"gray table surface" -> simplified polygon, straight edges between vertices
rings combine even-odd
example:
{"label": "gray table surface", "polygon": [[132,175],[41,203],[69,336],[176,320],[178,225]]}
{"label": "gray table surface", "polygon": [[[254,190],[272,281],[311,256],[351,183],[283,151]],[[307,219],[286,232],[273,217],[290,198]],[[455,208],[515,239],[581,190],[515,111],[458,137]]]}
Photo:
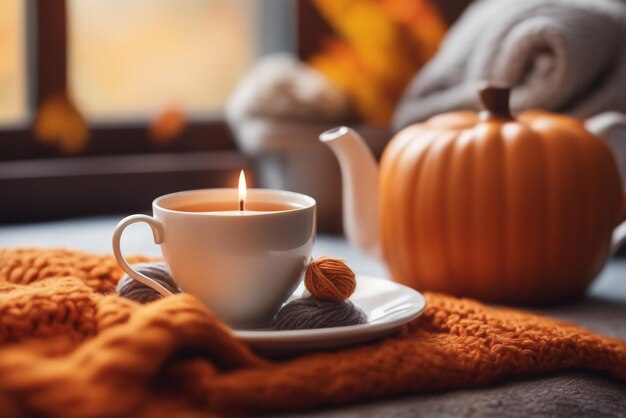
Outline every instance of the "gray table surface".
{"label": "gray table surface", "polygon": [[[519,417],[626,416],[626,386],[608,377],[573,371],[542,376],[509,379],[483,388],[453,391],[360,403],[339,408],[286,415],[292,417],[427,417],[433,416],[452,417]],[[536,310],[543,314],[575,322],[595,331],[626,340],[626,258],[611,261],[589,290],[588,297],[576,303]],[[0,226],[0,246],[65,247],[101,253],[111,253],[111,235],[116,224],[122,216],[108,216],[43,223]],[[314,250],[314,256],[327,255],[346,259],[357,273],[380,277],[390,277],[382,262],[371,258],[348,246],[342,237],[319,235]],[[147,226],[136,224],[127,228],[122,243],[125,254],[160,255],[159,248],[153,244]]]}

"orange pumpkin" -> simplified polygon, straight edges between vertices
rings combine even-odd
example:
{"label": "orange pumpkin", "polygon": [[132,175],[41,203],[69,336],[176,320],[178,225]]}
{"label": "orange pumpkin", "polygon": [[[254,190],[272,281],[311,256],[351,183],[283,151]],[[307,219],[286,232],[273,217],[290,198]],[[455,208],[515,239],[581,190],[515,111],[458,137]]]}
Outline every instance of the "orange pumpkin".
{"label": "orange pumpkin", "polygon": [[480,90],[485,112],[456,112],[436,116],[426,122],[405,128],[394,137],[382,156],[380,185],[381,237],[384,258],[395,280],[421,290],[437,291],[502,303],[548,303],[580,295],[602,267],[609,255],[612,230],[625,216],[625,200],[616,163],[604,141],[588,132],[580,121],[542,111],[527,111],[514,118],[508,111],[509,89],[489,87]]}

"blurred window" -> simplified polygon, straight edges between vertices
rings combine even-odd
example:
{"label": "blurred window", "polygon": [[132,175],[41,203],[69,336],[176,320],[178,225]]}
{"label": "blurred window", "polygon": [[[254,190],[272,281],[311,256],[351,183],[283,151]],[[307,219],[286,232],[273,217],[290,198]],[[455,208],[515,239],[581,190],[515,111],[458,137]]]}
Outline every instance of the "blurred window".
{"label": "blurred window", "polygon": [[220,110],[234,86],[259,53],[260,13],[263,0],[68,0],[68,83],[77,105],[89,121],[101,122],[131,120],[145,120],[171,106],[181,108],[188,116],[206,118]]}
{"label": "blurred window", "polygon": [[25,0],[0,0],[0,125],[21,123],[27,118],[27,91],[26,86],[27,82],[26,61],[25,13]]}
{"label": "blurred window", "polygon": [[299,38],[296,33],[297,7],[301,0],[0,0],[0,188],[4,197],[0,209],[0,223],[94,214],[146,210],[146,204],[156,196],[184,189],[222,187],[232,184],[247,161],[239,152],[221,114],[225,102],[238,81],[257,59],[270,52],[294,51]]}
{"label": "blurred window", "polygon": [[[256,59],[265,54],[282,51],[296,52],[303,60],[316,53],[331,33],[331,27],[317,14],[312,0],[0,0],[0,188],[3,198],[0,208],[0,223],[118,211],[141,211],[153,197],[173,191],[192,188],[217,187],[233,184],[246,161],[237,149],[219,112],[237,81]],[[457,14],[471,0],[434,0],[444,11],[448,9]]]}

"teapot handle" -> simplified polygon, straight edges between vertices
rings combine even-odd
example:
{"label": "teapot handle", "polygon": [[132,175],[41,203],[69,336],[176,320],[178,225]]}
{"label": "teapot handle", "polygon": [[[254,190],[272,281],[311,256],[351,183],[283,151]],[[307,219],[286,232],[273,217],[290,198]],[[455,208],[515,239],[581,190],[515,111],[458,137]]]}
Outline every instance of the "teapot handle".
{"label": "teapot handle", "polygon": [[609,137],[612,130],[616,128],[626,128],[626,114],[614,111],[607,111],[589,118],[585,122],[585,128],[592,133],[609,141]]}
{"label": "teapot handle", "polygon": [[[621,128],[626,130],[626,114],[613,111],[610,111],[601,113],[586,120],[585,125],[586,129],[592,133],[606,140],[614,155],[621,172],[624,177],[623,180],[626,181],[626,132],[623,138],[616,138],[615,134],[611,139],[611,131],[617,128]],[[624,202],[624,211],[622,223],[617,226],[613,233],[611,252],[615,253],[620,247],[626,243],[626,196]]]}
{"label": "teapot handle", "polygon": [[[626,114],[618,112],[611,111],[602,113],[585,120],[585,128],[592,133],[604,139],[611,150],[622,176],[622,180],[626,183]],[[619,135],[611,134],[615,130],[622,130]]]}
{"label": "teapot handle", "polygon": [[623,222],[614,230],[611,248],[613,255],[626,243],[626,221]]}
{"label": "teapot handle", "polygon": [[626,197],[625,195],[624,204],[624,213],[622,222],[614,229],[611,247],[612,254],[615,254],[626,242]]}

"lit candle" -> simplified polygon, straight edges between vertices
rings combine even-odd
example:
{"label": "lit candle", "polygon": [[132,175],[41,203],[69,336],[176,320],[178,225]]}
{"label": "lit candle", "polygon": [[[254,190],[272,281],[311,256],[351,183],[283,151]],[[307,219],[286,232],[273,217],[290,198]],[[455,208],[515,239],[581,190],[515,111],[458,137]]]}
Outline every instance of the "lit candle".
{"label": "lit candle", "polygon": [[238,192],[239,194],[239,207],[240,211],[244,211],[246,197],[247,195],[247,189],[246,184],[245,175],[243,170],[241,170],[239,178]]}
{"label": "lit candle", "polygon": [[225,215],[230,214],[236,216],[247,216],[259,214],[270,213],[281,211],[297,209],[298,207],[277,202],[267,201],[248,201],[248,194],[246,180],[244,170],[240,171],[238,186],[238,202],[239,210],[229,212],[227,211],[213,212]]}
{"label": "lit candle", "polygon": [[[171,205],[170,209],[182,212],[193,212],[229,216],[248,216],[285,211],[289,211],[301,208],[301,205],[293,204],[287,196],[282,196],[285,192],[274,190],[252,189],[248,192],[246,181],[245,174],[242,169],[239,176],[238,188],[228,189],[218,189],[220,190],[212,193],[214,196],[205,200],[195,198],[192,202],[182,203]],[[179,199],[184,201],[189,199]]]}

